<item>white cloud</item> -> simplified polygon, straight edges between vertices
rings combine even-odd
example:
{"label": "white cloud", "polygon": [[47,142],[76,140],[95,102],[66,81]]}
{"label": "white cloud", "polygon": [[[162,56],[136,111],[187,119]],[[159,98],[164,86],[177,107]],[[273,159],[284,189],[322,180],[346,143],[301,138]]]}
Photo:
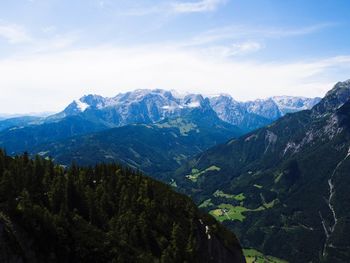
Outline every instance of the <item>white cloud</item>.
{"label": "white cloud", "polygon": [[225,3],[227,1],[223,0],[201,0],[203,1],[191,2],[176,2],[171,5],[172,6],[172,10],[177,13],[189,13],[206,12],[215,11],[220,5]]}
{"label": "white cloud", "polygon": [[0,24],[0,39],[2,38],[6,40],[10,44],[26,44],[21,46],[24,51],[32,50],[34,52],[44,52],[52,51],[60,49],[64,49],[73,45],[78,39],[78,33],[74,32],[63,34],[52,34],[56,31],[56,27],[52,26],[46,26],[40,29],[45,34],[40,37],[36,37],[29,35],[25,27],[19,25],[13,24]]}
{"label": "white cloud", "polygon": [[247,42],[242,42],[236,43],[226,46],[214,46],[206,48],[203,48],[203,53],[204,53],[211,56],[229,57],[245,55],[256,52],[260,50],[264,47],[261,43],[253,41],[245,41]]}
{"label": "white cloud", "polygon": [[141,88],[155,88],[174,89],[180,92],[200,92],[205,94],[222,93],[228,93],[240,100],[245,100],[277,95],[323,96],[326,91],[330,89],[334,82],[348,78],[348,73],[350,69],[350,56],[336,57],[311,61],[304,61],[280,63],[250,61],[242,62],[231,60],[214,58],[199,52],[185,50],[172,47],[156,46],[128,47],[104,47],[79,50],[41,54],[25,57],[0,60],[0,87],[5,90],[0,98],[0,112],[24,112],[61,110],[71,101],[76,98],[88,93],[100,94],[106,96],[113,96],[120,92]]}
{"label": "white cloud", "polygon": [[31,49],[36,53],[39,52],[53,52],[53,51],[66,49],[70,47],[75,43],[78,41],[78,34],[74,33],[70,33],[62,35],[58,34],[45,38],[37,39],[33,40]]}
{"label": "white cloud", "polygon": [[41,28],[43,29],[41,29],[43,33],[48,34],[55,32],[57,29],[55,26],[49,25],[51,26],[45,26]]}
{"label": "white cloud", "polygon": [[163,4],[158,4],[160,5],[155,5],[146,7],[142,7],[134,8],[128,10],[124,10],[121,12],[116,13],[119,15],[130,16],[143,16],[157,14],[169,15],[171,10],[170,11],[168,6]]}
{"label": "white cloud", "polygon": [[234,55],[237,54],[245,54],[258,51],[259,50],[263,47],[262,46],[260,43],[251,41],[246,42],[237,44],[233,44],[231,47],[230,54]]}
{"label": "white cloud", "polygon": [[295,28],[258,27],[256,26],[253,27],[245,25],[239,25],[229,26],[218,28],[212,29],[198,35],[183,45],[202,45],[210,43],[233,39],[251,38],[279,38],[292,37],[306,35],[314,33],[326,28],[334,26],[336,24],[328,23],[324,23],[322,24],[318,24],[307,26]]}
{"label": "white cloud", "polygon": [[166,16],[190,13],[200,13],[211,12],[217,10],[219,6],[224,4],[229,0],[203,0],[199,1],[195,1],[189,2],[190,1],[182,2],[176,2],[172,1],[165,3],[161,3],[150,6],[146,6],[134,8],[118,13],[118,15],[135,16],[143,16],[156,14],[160,14]]}
{"label": "white cloud", "polygon": [[0,38],[4,38],[7,41],[12,44],[16,44],[20,43],[29,42],[31,41],[31,38],[24,28],[18,25],[14,24],[12,24],[0,23]]}

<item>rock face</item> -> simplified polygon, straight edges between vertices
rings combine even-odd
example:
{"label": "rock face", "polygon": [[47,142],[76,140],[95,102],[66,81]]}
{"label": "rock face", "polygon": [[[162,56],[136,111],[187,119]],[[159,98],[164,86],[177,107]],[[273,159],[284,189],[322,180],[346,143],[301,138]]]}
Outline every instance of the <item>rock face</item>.
{"label": "rock face", "polygon": [[[225,224],[235,231],[245,247],[252,247],[265,253],[293,262],[348,262],[350,258],[350,243],[348,238],[350,234],[350,212],[344,208],[350,205],[348,190],[350,186],[349,174],[350,168],[350,90],[349,80],[337,84],[313,109],[286,115],[270,125],[228,142],[205,151],[178,170],[175,180],[179,188],[184,188],[199,204]],[[193,170],[197,176],[196,180],[189,180],[195,176]]]}
{"label": "rock face", "polygon": [[333,112],[339,108],[345,103],[349,100],[350,94],[350,80],[349,80],[342,82],[338,82],[326,95],[314,108],[314,112],[320,114]]}
{"label": "rock face", "polygon": [[272,121],[270,119],[266,118],[258,113],[250,111],[249,110],[246,104],[235,101],[231,96],[227,95],[219,95],[221,96],[211,98],[210,103],[212,107],[220,118],[225,121],[234,125],[235,125],[241,129],[246,132],[266,125]]}
{"label": "rock face", "polygon": [[132,92],[123,93],[111,98],[106,98],[96,95],[87,95],[73,102],[62,112],[49,117],[47,120],[53,120],[62,118],[73,115],[78,115],[88,120],[93,121],[99,120],[109,127],[117,127],[129,124],[142,123],[147,124],[157,122],[167,118],[179,117],[195,108],[211,107],[221,119],[234,125],[247,132],[266,125],[279,118],[287,113],[309,109],[319,101],[318,97],[313,99],[297,97],[276,97],[260,100],[245,102],[240,102],[236,101],[229,95],[221,95],[214,97],[206,98],[199,94],[190,94],[181,97],[173,94],[171,91],[158,89],[154,90],[136,90]]}
{"label": "rock face", "polygon": [[195,94],[188,95],[182,98],[176,98],[170,91],[158,90],[136,90],[132,92],[123,93],[111,98],[106,98],[96,95],[87,95],[69,104],[64,111],[48,118],[49,119],[58,119],[73,115],[79,115],[90,120],[99,120],[112,127],[117,127],[129,124],[141,123],[145,124],[154,123],[169,117],[177,117],[195,108],[204,107],[206,103],[201,95]]}
{"label": "rock face", "polygon": [[290,113],[310,109],[321,100],[319,98],[309,98],[285,96],[274,97],[266,99],[259,99],[254,101],[242,102],[235,101],[230,95],[221,95],[210,98],[211,105],[221,119],[237,126],[244,131],[248,132],[267,125],[288,113]]}
{"label": "rock face", "polygon": [[302,97],[282,96],[274,96],[276,97],[272,97],[272,99],[277,105],[282,115],[289,113],[297,112],[297,111],[310,109],[315,105],[322,99],[320,98],[306,98]]}

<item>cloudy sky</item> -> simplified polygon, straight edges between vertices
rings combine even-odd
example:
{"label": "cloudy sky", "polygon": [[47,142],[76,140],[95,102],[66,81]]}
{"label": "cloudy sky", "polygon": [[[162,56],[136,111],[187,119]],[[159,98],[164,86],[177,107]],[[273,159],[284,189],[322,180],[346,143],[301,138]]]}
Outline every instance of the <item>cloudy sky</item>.
{"label": "cloudy sky", "polygon": [[206,94],[229,93],[239,101],[278,95],[321,96],[338,81],[350,78],[350,1],[342,0],[162,0],[1,0],[0,8],[0,113],[18,113],[62,110],[69,102],[86,94],[99,94],[105,96],[113,96],[120,92],[143,88],[153,88],[174,89],[180,92],[198,92]]}

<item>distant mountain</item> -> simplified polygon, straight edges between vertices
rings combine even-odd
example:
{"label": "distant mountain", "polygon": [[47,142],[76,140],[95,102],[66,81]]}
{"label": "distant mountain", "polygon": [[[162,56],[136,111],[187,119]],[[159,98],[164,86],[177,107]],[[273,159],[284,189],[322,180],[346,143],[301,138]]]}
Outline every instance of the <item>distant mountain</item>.
{"label": "distant mountain", "polygon": [[42,118],[43,117],[29,116],[23,116],[21,117],[15,117],[6,119],[6,118],[0,121],[0,131],[5,130],[9,128],[18,127],[22,127],[27,126],[31,124],[35,124],[39,122]]}
{"label": "distant mountain", "polygon": [[0,132],[0,147],[5,148],[10,155],[22,153],[25,151],[32,151],[33,147],[38,146],[38,145],[55,141],[74,136],[107,129],[107,127],[100,123],[95,123],[84,119],[78,116],[70,116],[60,120],[47,122],[40,124],[35,124],[24,126],[14,127],[6,129]]}
{"label": "distant mountain", "polygon": [[[120,127],[129,124],[153,124],[164,120],[168,118],[175,118],[184,116],[195,108],[204,109],[210,107],[214,110],[218,117],[224,121],[236,126],[244,132],[248,132],[267,125],[282,116],[286,113],[311,108],[319,99],[312,99],[293,97],[276,97],[265,100],[258,100],[250,102],[238,102],[228,95],[222,95],[217,97],[205,98],[199,94],[190,94],[183,96],[177,95],[173,92],[157,89],[155,90],[136,90],[132,92],[123,93],[111,98],[107,98],[97,95],[88,95],[72,102],[61,112],[47,117],[33,117],[23,116],[0,121],[0,146],[7,146],[7,135],[14,139],[20,128],[24,138],[31,139],[37,135],[26,134],[26,131],[36,133],[35,129],[41,130],[40,124],[52,131],[51,126],[58,127],[61,123],[65,123],[64,127],[68,128],[67,132],[59,128],[59,133],[66,136],[60,136],[47,134],[42,138],[44,142],[53,141],[56,137],[60,139],[75,135],[84,134],[98,130]],[[74,128],[66,125],[66,123],[74,119],[85,123],[84,128],[79,132]],[[11,150],[11,152],[25,149],[26,148],[16,148]],[[86,126],[90,123],[91,127]],[[23,146],[27,145],[24,141]]]}
{"label": "distant mountain", "polygon": [[321,101],[321,98],[316,97],[316,98],[295,97],[289,96],[276,96],[271,98],[277,105],[282,115],[282,116],[288,113],[291,113],[303,110],[311,109],[314,106]]}
{"label": "distant mountain", "polygon": [[[197,94],[190,94],[181,97],[165,90],[138,90],[117,95],[111,99],[96,95],[87,95],[78,100],[74,101],[61,112],[45,118],[18,118],[6,120],[0,123],[0,147],[5,148],[8,153],[12,155],[27,151],[33,154],[39,153],[43,156],[50,156],[62,164],[69,165],[74,161],[81,164],[94,164],[101,161],[105,162],[118,161],[161,177],[168,181],[171,172],[178,168],[187,159],[215,145],[240,136],[245,132],[270,123],[272,119],[282,115],[276,103],[271,99],[267,101],[262,100],[246,103],[237,102],[227,95],[209,99]],[[294,103],[280,99],[279,105],[286,105],[295,109],[307,107],[305,98],[302,103],[297,103],[297,98],[289,98]]]}
{"label": "distant mountain", "polygon": [[181,98],[174,97],[170,91],[159,90],[136,90],[132,92],[123,93],[111,98],[106,98],[96,95],[88,95],[74,101],[63,111],[48,118],[48,120],[56,119],[60,119],[68,116],[77,115],[94,122],[98,121],[109,127],[118,127],[130,124],[135,124],[139,123],[146,124],[154,123],[169,117],[178,117],[195,108],[204,108],[208,103],[201,95],[193,94],[185,96]]}
{"label": "distant mountain", "polygon": [[22,119],[31,118],[36,118],[40,119],[41,118],[45,118],[49,116],[54,114],[54,112],[33,112],[35,113],[28,112],[30,113],[20,114],[16,114],[0,113],[0,121],[12,119],[15,119],[13,120],[24,118]]}
{"label": "distant mountain", "polygon": [[178,96],[174,92],[158,89],[153,90],[136,90],[132,92],[123,93],[111,98],[107,98],[97,95],[88,95],[74,101],[70,104],[60,113],[50,116],[46,121],[61,119],[68,116],[76,115],[93,122],[99,122],[104,125],[110,127],[118,127],[126,125],[139,123],[148,124],[158,122],[166,118],[170,118],[179,117],[195,108],[200,108],[207,107],[208,101],[213,109],[222,120],[237,126],[242,130],[247,132],[266,125],[279,118],[287,113],[302,110],[309,109],[321,99],[317,98],[312,99],[297,97],[275,97],[264,100],[259,100],[247,102],[237,102],[229,95],[221,95],[216,97],[206,98],[199,94],[190,94],[183,96]]}
{"label": "distant mountain", "polygon": [[214,97],[210,99],[210,103],[212,107],[219,117],[223,120],[236,126],[241,128],[242,130],[246,132],[269,124],[272,120],[262,116],[260,112],[256,113],[250,111],[246,104],[234,100],[231,96],[227,95],[219,95],[221,96]]}
{"label": "distant mountain", "polygon": [[138,124],[128,125],[117,128],[110,129],[95,133],[77,136],[40,145],[31,148],[31,153],[38,153],[45,157],[52,157],[56,162],[66,165],[70,165],[73,161],[79,164],[92,165],[102,162],[109,162],[118,161],[140,170],[155,177],[168,181],[171,174],[174,171],[189,158],[215,145],[226,141],[233,137],[237,137],[241,135],[241,131],[236,127],[219,119],[214,111],[209,107],[195,108],[185,114],[181,117],[171,118],[167,118],[160,122],[153,124]]}
{"label": "distant mountain", "polygon": [[350,80],[349,80],[342,82],[338,82],[333,89],[331,89],[321,101],[321,102],[314,107],[314,113],[323,115],[325,114],[329,114],[337,110],[338,109],[349,100],[350,94]]}
{"label": "distant mountain", "polygon": [[235,235],[218,223],[210,216],[199,211],[189,198],[174,192],[170,187],[118,165],[100,165],[88,168],[74,166],[70,169],[65,169],[47,160],[37,158],[30,160],[26,154],[12,158],[0,151],[0,262],[151,262],[246,263],[240,245]]}
{"label": "distant mountain", "polygon": [[268,255],[273,255],[291,262],[350,262],[350,213],[348,209],[350,201],[348,192],[350,188],[350,105],[350,81],[338,82],[330,92],[317,104],[312,109],[286,115],[270,125],[212,148],[200,154],[177,171],[175,182],[179,189],[185,189],[186,193],[193,197],[199,206],[209,212],[236,232],[244,246],[257,249]]}
{"label": "distant mountain", "polygon": [[237,126],[244,131],[248,132],[267,125],[288,113],[295,112],[303,110],[310,109],[320,101],[320,98],[309,98],[285,96],[279,96],[266,99],[259,99],[254,101],[242,102],[235,101],[230,95],[221,95],[210,98],[211,105],[220,118],[225,121]]}

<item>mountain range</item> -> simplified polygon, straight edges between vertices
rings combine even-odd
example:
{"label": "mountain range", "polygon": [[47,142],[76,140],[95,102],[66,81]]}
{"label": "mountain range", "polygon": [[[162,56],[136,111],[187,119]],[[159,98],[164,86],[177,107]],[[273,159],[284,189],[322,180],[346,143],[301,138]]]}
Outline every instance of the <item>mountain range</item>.
{"label": "mountain range", "polygon": [[350,81],[338,82],[326,95],[323,99],[310,110],[306,110],[284,116],[272,124],[212,148],[200,154],[179,169],[174,177],[177,188],[183,190],[194,199],[201,208],[207,211],[237,233],[244,247],[252,247],[266,253],[293,262],[347,262],[350,257],[350,224],[348,207],[350,203],[348,192],[350,185],[349,175],[350,163]]}
{"label": "mountain range", "polygon": [[[61,112],[45,118],[25,120],[19,124],[9,125],[0,132],[0,146],[12,155],[27,151],[31,154],[38,154],[66,166],[76,163],[83,165],[94,165],[98,163],[120,162],[170,184],[178,191],[190,195],[200,208],[209,213],[236,233],[244,247],[251,248],[247,253],[253,253],[253,259],[270,255],[292,262],[343,262],[350,257],[348,252],[350,245],[345,237],[350,236],[349,215],[344,209],[350,202],[345,193],[350,186],[347,177],[350,142],[349,135],[350,81],[338,82],[323,98],[277,97],[247,102],[238,102],[228,95],[206,97],[196,94],[181,96],[162,90],[138,90],[107,98],[91,94],[73,102]],[[22,121],[15,119],[12,123]]]}
{"label": "mountain range", "polygon": [[242,102],[235,101],[230,95],[220,95],[210,98],[211,105],[219,117],[223,120],[237,126],[245,132],[248,132],[269,124],[288,113],[291,113],[312,108],[316,104],[320,101],[320,98],[309,98],[285,96],[278,96],[265,99],[259,99],[254,101]]}
{"label": "mountain range", "polygon": [[104,97],[97,95],[87,95],[75,100],[71,103],[61,112],[45,117],[21,116],[0,121],[0,131],[10,128],[17,127],[21,127],[59,121],[67,117],[75,116],[79,116],[83,119],[102,125],[108,128],[118,127],[130,124],[137,124],[141,123],[146,124],[155,123],[168,118],[180,117],[195,108],[211,107],[218,116],[222,120],[238,127],[244,132],[250,131],[272,122],[287,113],[308,109],[318,102],[321,98],[309,98],[285,96],[275,97],[245,102],[239,102],[235,100],[229,95],[222,94],[217,96],[205,97],[199,94],[189,94],[180,96],[175,92],[157,89],[155,90],[136,90],[132,92],[122,93],[112,98]]}
{"label": "mountain range", "polygon": [[96,95],[88,95],[74,101],[70,104],[61,112],[48,118],[48,120],[53,119],[59,119],[68,116],[75,115],[84,116],[85,119],[102,122],[106,125],[112,127],[116,127],[130,124],[141,123],[146,124],[158,122],[166,118],[172,118],[181,116],[194,108],[201,108],[210,106],[216,113],[220,119],[236,126],[245,132],[258,128],[279,118],[287,113],[311,108],[321,99],[317,98],[308,98],[283,96],[246,102],[240,102],[236,101],[229,95],[223,95],[208,97],[198,94],[189,94],[181,96],[174,92],[157,89],[155,90],[136,90],[132,92],[122,93],[112,98],[107,98]]}
{"label": "mountain range", "polygon": [[96,95],[88,95],[72,102],[61,112],[44,118],[40,117],[23,116],[0,121],[0,147],[5,148],[9,154],[17,154],[27,151],[33,154],[39,154],[45,157],[52,157],[55,161],[68,166],[74,161],[80,164],[94,164],[100,162],[107,162],[116,161],[124,163],[157,177],[168,178],[172,172],[178,168],[189,158],[215,145],[240,136],[250,130],[267,124],[280,117],[288,111],[295,111],[310,107],[319,99],[312,99],[292,97],[277,97],[249,102],[238,102],[228,95],[223,95],[206,98],[199,94],[178,95],[174,92],[162,90],[138,90],[117,95],[111,99]]}

